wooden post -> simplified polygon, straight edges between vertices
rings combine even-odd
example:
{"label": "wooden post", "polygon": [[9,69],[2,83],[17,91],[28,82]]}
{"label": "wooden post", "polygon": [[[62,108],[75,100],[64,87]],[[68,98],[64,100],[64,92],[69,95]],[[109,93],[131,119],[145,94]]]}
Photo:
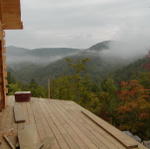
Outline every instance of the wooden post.
{"label": "wooden post", "polygon": [[50,100],[51,95],[50,94],[50,76],[48,79],[48,97]]}
{"label": "wooden post", "polygon": [[0,36],[1,34],[0,39],[0,112],[4,107],[5,109],[6,96],[6,92],[7,88],[6,90],[7,80],[6,82],[7,75],[6,70],[7,72],[6,67],[6,63],[5,50],[5,46],[4,35],[5,35],[3,30],[2,28],[2,24],[0,19]]}

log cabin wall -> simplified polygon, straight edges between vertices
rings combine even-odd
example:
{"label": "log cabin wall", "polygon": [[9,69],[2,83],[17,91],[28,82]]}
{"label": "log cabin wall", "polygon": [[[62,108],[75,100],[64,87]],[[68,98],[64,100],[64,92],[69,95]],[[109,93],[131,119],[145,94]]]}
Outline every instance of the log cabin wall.
{"label": "log cabin wall", "polygon": [[6,59],[6,52],[5,39],[4,41],[5,34],[4,30],[17,29],[22,29],[23,27],[21,19],[20,1],[21,0],[0,0],[0,112],[4,107],[5,109],[6,95],[8,91],[7,87],[7,76]]}
{"label": "log cabin wall", "polygon": [[5,109],[6,94],[8,90],[6,86],[7,86],[7,82],[6,78],[7,80],[7,76],[6,61],[6,52],[5,54],[6,50],[5,47],[5,42],[4,38],[5,34],[2,28],[2,24],[0,20],[0,112],[4,107]]}

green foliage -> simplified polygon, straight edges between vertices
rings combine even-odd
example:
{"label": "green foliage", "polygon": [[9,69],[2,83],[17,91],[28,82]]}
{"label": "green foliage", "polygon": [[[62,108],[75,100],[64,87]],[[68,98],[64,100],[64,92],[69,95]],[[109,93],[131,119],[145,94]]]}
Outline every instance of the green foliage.
{"label": "green foliage", "polygon": [[148,62],[149,62],[149,59],[147,58],[142,58],[144,59],[140,59],[128,65],[129,66],[122,67],[116,71],[111,73],[110,75],[113,76],[114,80],[118,82],[123,81],[127,81],[131,80],[138,79],[140,74],[144,72],[148,72],[149,71],[145,69],[144,65]]}
{"label": "green foliage", "polygon": [[101,87],[99,87],[93,83],[86,71],[86,66],[87,64],[90,60],[86,58],[85,59],[81,59],[77,61],[73,61],[72,59],[66,59],[66,61],[70,67],[70,69],[73,69],[73,73],[70,75],[60,77],[54,80],[53,79],[52,88],[52,93],[51,93],[53,98],[67,100],[72,100],[76,102],[82,106],[86,108],[105,119],[111,121],[112,123],[116,123],[114,121],[115,117],[114,112],[117,105],[117,100],[116,96],[117,88],[114,82],[111,78],[109,78],[105,80],[101,83]]}
{"label": "green foliage", "polygon": [[22,88],[21,84],[17,83],[16,81],[12,76],[10,72],[8,72],[8,78],[7,76],[8,83],[8,87],[7,85],[8,89],[8,93],[9,95],[13,95],[16,91],[21,91],[21,86]]}
{"label": "green foliage", "polygon": [[[8,54],[13,55],[15,51],[15,56],[21,57],[27,59],[25,58],[29,55],[28,61],[27,62],[21,61],[14,64],[13,63],[9,65],[10,67],[9,69],[17,80],[22,82],[25,83],[29,83],[32,78],[34,78],[38,83],[38,84],[46,86],[48,77],[51,76],[51,78],[56,78],[60,76],[67,75],[72,73],[72,69],[70,69],[66,63],[66,59],[62,57],[67,57],[72,60],[79,61],[83,59],[89,58],[90,60],[86,65],[86,71],[95,82],[99,82],[106,78],[109,73],[119,68],[124,65],[124,62],[115,59],[111,58],[107,58],[105,59],[101,57],[99,53],[100,51],[109,50],[109,46],[111,42],[112,41],[105,41],[97,44],[85,50],[60,48],[58,49],[39,49],[33,50],[17,49],[12,50],[12,49],[8,51]],[[53,57],[54,57],[58,56],[63,58],[55,61]],[[32,56],[38,58],[33,60]],[[50,57],[52,57],[52,61],[49,61]],[[44,61],[46,61],[49,63],[44,63]],[[77,54],[72,54],[75,53]]]}
{"label": "green foliage", "polygon": [[32,79],[28,85],[24,85],[23,89],[26,90],[32,91],[31,92],[33,97],[47,97],[47,91],[44,87],[40,86],[36,83],[34,79]]}
{"label": "green foliage", "polygon": [[8,85],[8,94],[11,95],[15,95],[13,94],[17,91],[21,91],[22,90],[20,85],[17,83],[12,83]]}
{"label": "green foliage", "polygon": [[[150,79],[150,73],[142,70],[139,74],[141,68],[136,70],[134,74],[131,78],[135,78],[139,80],[123,81],[121,85],[114,81],[113,78],[108,78],[104,80],[99,84],[95,84],[90,78],[86,70],[89,59],[81,59],[77,61],[73,61],[72,59],[66,59],[66,61],[72,70],[72,74],[59,77],[53,81],[52,86],[52,97],[54,98],[66,100],[72,100],[96,114],[107,121],[123,130],[129,130],[134,133],[138,135],[142,138],[146,138],[150,137],[149,129],[150,130],[149,124],[150,120],[150,108],[149,91],[150,83],[149,85]],[[141,65],[141,60],[135,65]],[[132,65],[130,69],[135,66]],[[130,79],[129,77],[124,80]],[[114,75],[112,75],[115,79]]]}
{"label": "green foliage", "polygon": [[15,83],[16,82],[14,78],[11,74],[12,73],[8,72],[8,76],[7,77],[8,83]]}
{"label": "green foliage", "polygon": [[72,100],[85,107],[86,108],[91,110],[92,111],[97,111],[98,105],[98,99],[96,95],[92,90],[93,85],[88,75],[87,73],[86,75],[86,65],[88,61],[89,63],[89,59],[85,58],[78,61],[74,61],[71,59],[66,59],[66,61],[70,67],[72,70],[73,68],[73,73],[69,75],[65,76],[59,77],[52,82],[52,93],[51,93],[53,98],[67,100]]}
{"label": "green foliage", "polygon": [[15,95],[13,94],[17,91],[31,91],[32,95],[32,96],[37,97],[47,97],[47,90],[43,87],[37,84],[33,78],[29,84],[23,84],[15,81],[15,80],[11,75],[11,73],[7,73],[9,74],[8,77],[8,84],[9,82],[8,87],[8,94],[11,95]]}
{"label": "green foliage", "polygon": [[138,79],[143,86],[148,89],[150,89],[150,72],[142,72],[139,74],[139,78]]}
{"label": "green foliage", "polygon": [[[81,57],[77,59],[66,58],[60,66],[64,70],[66,67],[67,69],[66,73],[59,74],[60,69],[54,65],[51,65],[55,71],[57,75],[51,81],[51,96],[55,99],[72,100],[101,117],[122,130],[129,130],[144,139],[150,138],[150,89],[150,72],[143,67],[149,60],[146,58],[139,60],[136,62],[115,72],[110,74],[111,78],[107,76],[109,67],[106,67],[108,65],[105,65],[105,70],[103,68],[103,73],[97,73],[97,66],[96,68],[93,61],[91,64],[91,59]],[[36,78],[36,81],[32,79],[29,83],[25,85],[20,83],[17,83],[10,75],[8,81],[9,79],[9,93],[12,94],[16,91],[21,90],[30,90],[33,96],[40,97],[47,97],[47,89],[39,85]],[[93,71],[98,79],[94,80],[88,72],[89,62],[90,64],[90,69],[92,66]],[[40,71],[49,75],[49,68],[48,66],[44,68],[44,72],[42,68]],[[103,67],[103,65],[99,65],[100,68]],[[47,78],[44,79],[47,81]]]}
{"label": "green foliage", "polygon": [[117,88],[115,82],[114,83],[113,79],[109,78],[105,80],[101,83],[101,91],[99,93],[99,101],[101,104],[102,105],[100,111],[99,116],[100,116],[106,120],[112,123],[113,124],[115,124],[116,117],[116,113],[115,111],[118,104],[117,95]]}

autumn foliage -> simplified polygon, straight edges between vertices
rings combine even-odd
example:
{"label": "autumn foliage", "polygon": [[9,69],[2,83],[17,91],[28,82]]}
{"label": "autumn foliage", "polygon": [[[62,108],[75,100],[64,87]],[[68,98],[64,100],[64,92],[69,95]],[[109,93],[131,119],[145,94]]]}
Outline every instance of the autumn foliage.
{"label": "autumn foliage", "polygon": [[120,100],[120,104],[117,110],[118,112],[119,117],[118,118],[120,122],[119,127],[123,130],[129,130],[135,133],[143,129],[145,125],[145,121],[149,120],[150,118],[150,100],[149,102],[150,94],[150,89],[146,89],[136,80],[130,80],[132,81],[125,82],[121,82],[120,86],[120,90],[118,93],[118,99]]}
{"label": "autumn foliage", "polygon": [[139,77],[137,75],[135,80],[122,81],[119,83],[112,78],[114,77],[108,77],[100,82],[93,83],[91,78],[86,71],[86,67],[89,59],[83,59],[76,61],[70,59],[66,59],[66,60],[71,70],[72,68],[72,73],[69,75],[60,76],[52,82],[51,87],[52,93],[51,91],[52,98],[67,100],[69,99],[74,101],[97,115],[122,130],[126,130],[130,131],[134,134],[139,136],[144,139],[146,139],[150,137],[150,72],[141,72]]}

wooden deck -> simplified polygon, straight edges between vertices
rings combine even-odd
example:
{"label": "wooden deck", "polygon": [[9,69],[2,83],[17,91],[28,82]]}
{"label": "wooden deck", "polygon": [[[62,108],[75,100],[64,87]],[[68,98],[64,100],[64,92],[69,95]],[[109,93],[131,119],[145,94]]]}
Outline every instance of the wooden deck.
{"label": "wooden deck", "polygon": [[[8,97],[6,109],[0,114],[0,134],[6,134],[11,130],[14,135],[18,130],[23,128],[27,125],[31,125],[35,127],[37,131],[38,135],[38,141],[39,143],[43,141],[48,138],[50,138],[52,145],[51,149],[122,149],[131,148],[126,146],[128,144],[135,144],[139,145],[134,149],[146,149],[145,147],[116,129],[107,123],[90,112],[81,107],[75,103],[71,101],[65,101],[45,99],[34,98],[29,102],[23,103],[19,103],[24,111],[25,115],[26,121],[25,123],[15,123],[13,109],[15,102],[13,96]],[[0,149],[10,149],[2,138],[2,144],[0,145]],[[13,143],[16,143],[13,136],[12,138]],[[133,148],[135,147],[130,147]]]}

